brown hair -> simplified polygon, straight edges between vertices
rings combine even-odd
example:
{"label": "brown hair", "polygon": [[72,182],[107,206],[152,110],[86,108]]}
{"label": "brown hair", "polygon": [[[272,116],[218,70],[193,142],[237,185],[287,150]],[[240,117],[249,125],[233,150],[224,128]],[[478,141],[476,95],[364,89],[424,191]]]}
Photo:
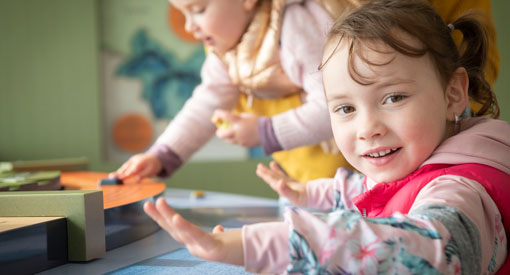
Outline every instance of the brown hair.
{"label": "brown hair", "polygon": [[[408,56],[418,57],[429,53],[438,70],[443,82],[447,83],[455,70],[459,67],[464,67],[468,73],[469,81],[468,95],[476,102],[482,105],[481,109],[473,115],[478,116],[489,115],[495,118],[499,117],[500,112],[495,95],[485,78],[483,69],[487,60],[488,40],[485,28],[475,13],[465,14],[452,23],[447,25],[428,3],[422,0],[375,0],[364,5],[336,21],[329,33],[328,44],[335,39],[339,39],[337,46],[331,55],[333,55],[343,38],[348,38],[349,60],[349,71],[354,80],[365,85],[370,83],[362,81],[363,77],[356,72],[352,61],[353,55],[357,55],[370,65],[385,65],[372,63],[360,54],[360,46],[362,42],[381,41],[397,51]],[[420,41],[421,45],[417,46],[401,39],[395,30],[401,30]],[[462,41],[458,49],[452,37],[452,29],[459,30],[462,34]],[[325,65],[331,56],[329,56],[319,68],[320,69]]]}

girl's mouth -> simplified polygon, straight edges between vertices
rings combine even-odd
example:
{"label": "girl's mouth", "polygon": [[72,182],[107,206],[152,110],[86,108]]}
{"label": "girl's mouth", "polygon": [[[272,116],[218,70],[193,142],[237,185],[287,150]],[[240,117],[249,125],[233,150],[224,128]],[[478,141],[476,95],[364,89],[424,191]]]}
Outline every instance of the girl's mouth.
{"label": "girl's mouth", "polygon": [[387,165],[391,163],[400,154],[398,154],[402,148],[403,147],[398,147],[396,148],[386,149],[369,153],[363,155],[363,158],[371,164],[377,167],[382,167]]}
{"label": "girl's mouth", "polygon": [[381,158],[392,154],[400,150],[402,148],[400,147],[396,148],[383,150],[379,152],[375,152],[364,155],[365,157],[374,158]]}
{"label": "girl's mouth", "polygon": [[208,37],[207,37],[203,39],[203,43],[208,46],[213,46],[214,44],[214,42],[212,38]]}

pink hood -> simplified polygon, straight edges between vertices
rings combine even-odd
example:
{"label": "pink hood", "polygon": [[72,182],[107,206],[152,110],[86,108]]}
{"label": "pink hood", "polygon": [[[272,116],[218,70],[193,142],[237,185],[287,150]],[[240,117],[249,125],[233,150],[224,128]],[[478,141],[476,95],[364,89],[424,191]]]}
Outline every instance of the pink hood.
{"label": "pink hood", "polygon": [[448,164],[477,163],[491,166],[504,172],[510,174],[510,125],[506,121],[478,117],[480,118],[466,118],[460,121],[461,132],[445,140],[422,165],[433,164]]}

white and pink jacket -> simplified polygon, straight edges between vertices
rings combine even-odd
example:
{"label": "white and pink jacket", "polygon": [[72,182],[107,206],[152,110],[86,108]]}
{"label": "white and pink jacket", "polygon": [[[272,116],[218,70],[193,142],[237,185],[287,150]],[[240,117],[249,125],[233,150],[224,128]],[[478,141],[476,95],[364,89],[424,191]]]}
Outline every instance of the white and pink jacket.
{"label": "white and pink jacket", "polygon": [[346,169],[339,169],[334,179],[320,179],[307,183],[308,207],[328,212],[311,213],[303,209],[291,208],[286,211],[285,221],[244,226],[242,230],[245,264],[247,271],[267,273],[370,274],[382,273],[391,274],[493,274],[500,270],[510,271],[509,262],[502,267],[507,256],[507,235],[510,231],[510,125],[503,121],[484,118],[469,118],[461,120],[461,132],[445,140],[419,169],[405,178],[391,183],[378,183]]}

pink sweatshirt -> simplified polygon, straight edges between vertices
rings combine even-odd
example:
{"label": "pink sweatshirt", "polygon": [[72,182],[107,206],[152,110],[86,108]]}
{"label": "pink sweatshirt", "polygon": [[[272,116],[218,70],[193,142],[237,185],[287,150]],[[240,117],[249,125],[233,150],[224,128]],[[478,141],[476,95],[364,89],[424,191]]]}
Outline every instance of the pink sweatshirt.
{"label": "pink sweatshirt", "polygon": [[[322,77],[318,69],[321,60],[323,45],[332,22],[328,14],[315,0],[295,0],[289,2],[303,2],[288,5],[285,10],[282,24],[280,57],[283,70],[294,84],[304,90],[303,97],[303,105],[299,107],[272,117],[268,128],[267,123],[258,128],[263,132],[258,135],[273,144],[267,144],[266,153],[279,149],[286,150],[306,145],[315,144],[332,137],[322,82]],[[202,83],[196,87],[192,96],[186,103],[183,108],[149,150],[148,153],[158,156],[162,161],[164,168],[160,176],[168,176],[182,164],[186,161],[214,135],[216,128],[210,120],[215,109],[234,109],[240,95],[240,91],[231,81],[228,75],[226,66],[215,54],[209,53],[206,58],[201,71]],[[264,91],[264,95],[274,97],[279,95],[271,95],[270,91]],[[274,139],[280,144],[275,146]]]}
{"label": "pink sweatshirt", "polygon": [[[321,210],[335,210],[328,214],[314,215],[307,211],[295,208],[287,210],[284,222],[278,222],[244,226],[242,230],[245,264],[246,270],[253,272],[274,273],[314,271],[328,271],[334,273],[371,274],[383,271],[393,274],[424,273],[454,273],[493,274],[501,267],[507,255],[507,241],[499,210],[482,185],[474,180],[461,176],[444,174],[430,180],[419,192],[408,214],[395,213],[389,218],[364,218],[352,200],[378,184],[367,178],[365,187],[363,176],[340,168],[334,179],[319,179],[307,183],[308,207]],[[510,125],[504,121],[481,118],[469,118],[461,120],[461,132],[443,142],[423,165],[476,163],[493,167],[510,176]]]}

